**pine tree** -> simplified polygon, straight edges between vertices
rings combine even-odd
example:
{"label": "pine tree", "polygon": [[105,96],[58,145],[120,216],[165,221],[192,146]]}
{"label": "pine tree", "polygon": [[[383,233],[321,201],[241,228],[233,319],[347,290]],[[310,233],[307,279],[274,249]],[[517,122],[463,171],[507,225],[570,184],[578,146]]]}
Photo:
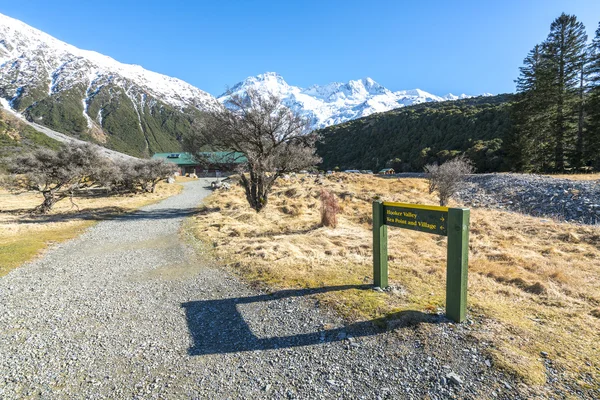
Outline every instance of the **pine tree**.
{"label": "pine tree", "polygon": [[587,86],[586,78],[587,76],[587,64],[588,56],[587,52],[584,52],[581,61],[579,76],[578,104],[577,107],[578,116],[577,125],[577,135],[574,154],[572,154],[571,163],[575,169],[580,169],[585,164],[584,151],[584,140],[586,127],[585,120],[586,114],[585,109]]}
{"label": "pine tree", "polygon": [[543,53],[542,45],[536,45],[524,60],[524,64],[520,69],[520,76],[516,81],[519,97],[513,108],[514,128],[507,140],[507,153],[510,160],[511,168],[518,171],[543,171],[549,169],[552,161],[552,139],[549,115],[550,111],[549,93],[551,77],[549,68]]}
{"label": "pine tree", "polygon": [[576,155],[575,149],[577,140],[578,129],[577,118],[579,112],[581,101],[579,94],[581,71],[585,54],[587,38],[584,25],[573,15],[567,15],[563,13],[551,24],[551,31],[543,46],[544,50],[544,57],[551,72],[552,78],[550,91],[552,95],[553,120],[552,129],[554,144],[554,170],[559,171],[565,171],[567,158],[572,162]]}
{"label": "pine tree", "polygon": [[589,98],[586,107],[588,118],[587,130],[584,142],[585,154],[590,163],[597,171],[600,170],[600,23],[590,47],[588,67],[589,93]]}

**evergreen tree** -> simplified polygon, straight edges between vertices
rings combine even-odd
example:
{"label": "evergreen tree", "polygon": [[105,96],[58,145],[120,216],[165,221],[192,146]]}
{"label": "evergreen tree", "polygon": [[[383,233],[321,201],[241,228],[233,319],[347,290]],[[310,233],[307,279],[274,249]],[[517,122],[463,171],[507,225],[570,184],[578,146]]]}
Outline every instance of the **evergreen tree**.
{"label": "evergreen tree", "polygon": [[551,77],[549,67],[546,59],[543,55],[543,49],[542,45],[536,45],[524,60],[524,64],[520,69],[520,75],[516,82],[519,94],[518,100],[513,107],[512,117],[514,121],[514,128],[506,141],[507,154],[512,169],[518,171],[539,171],[548,169],[551,163],[552,139],[549,122],[550,104],[550,83]]}
{"label": "evergreen tree", "polygon": [[584,52],[581,61],[579,76],[578,104],[577,109],[578,114],[577,127],[577,135],[575,147],[575,152],[573,153],[571,162],[574,168],[581,169],[585,162],[583,148],[584,150],[585,122],[585,109],[587,85],[586,79],[588,56],[587,52]]}
{"label": "evergreen tree", "polygon": [[584,64],[582,61],[585,57],[587,37],[584,26],[574,15],[567,15],[563,13],[551,24],[551,31],[543,46],[545,59],[551,74],[550,90],[553,110],[552,131],[554,142],[554,170],[559,171],[565,171],[567,159],[572,163],[577,154],[575,150],[577,139],[578,129],[577,118],[581,104],[579,93],[581,70]]}
{"label": "evergreen tree", "polygon": [[589,92],[589,98],[586,107],[588,118],[587,130],[584,142],[585,154],[590,163],[596,170],[600,170],[600,23],[590,47],[588,68]]}

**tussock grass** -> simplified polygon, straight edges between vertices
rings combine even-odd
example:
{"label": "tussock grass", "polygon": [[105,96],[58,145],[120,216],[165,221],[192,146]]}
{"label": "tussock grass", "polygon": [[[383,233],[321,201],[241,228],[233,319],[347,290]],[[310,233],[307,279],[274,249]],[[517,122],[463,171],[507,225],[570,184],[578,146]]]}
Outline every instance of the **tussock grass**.
{"label": "tussock grass", "polygon": [[[487,345],[496,365],[516,374],[531,384],[543,384],[546,379],[544,360],[540,352],[546,352],[558,371],[583,386],[597,385],[600,380],[600,348],[598,344],[600,325],[600,227],[560,223],[513,213],[475,208],[471,212],[469,291],[469,312],[474,320],[473,335]],[[300,178],[291,182],[279,181],[265,210],[259,214],[249,209],[240,186],[225,192],[217,192],[208,198],[203,212],[191,224],[198,238],[212,245],[216,254],[250,282],[275,289],[363,284],[372,282],[371,219],[373,199],[415,203],[436,204],[436,199],[427,194],[427,182],[422,179],[393,179],[359,175],[339,174],[325,178],[321,186],[311,178]],[[321,301],[330,305],[350,319],[368,319],[391,315],[402,310],[436,311],[445,305],[446,238],[418,232],[389,228],[390,285],[397,289],[384,293],[361,289],[331,292],[319,296]],[[320,227],[320,191],[322,187],[339,197],[338,228]]]}
{"label": "tussock grass", "polygon": [[563,179],[576,180],[600,180],[600,173],[594,173],[590,174],[560,174],[548,175],[551,177]]}
{"label": "tussock grass", "polygon": [[194,181],[196,181],[200,178],[192,178],[184,176],[176,176],[175,179],[176,182],[181,183],[189,182]]}
{"label": "tussock grass", "polygon": [[38,194],[30,192],[22,194],[14,194],[0,188],[0,276],[5,275],[13,269],[34,258],[50,245],[74,238],[83,232],[87,228],[94,224],[94,219],[131,211],[143,206],[157,202],[165,198],[178,193],[182,190],[182,185],[161,183],[157,187],[155,193],[149,193],[137,195],[99,196],[75,199],[79,212],[67,199],[56,204],[53,210],[49,215],[41,217],[31,215],[30,211],[42,202],[43,198]]}

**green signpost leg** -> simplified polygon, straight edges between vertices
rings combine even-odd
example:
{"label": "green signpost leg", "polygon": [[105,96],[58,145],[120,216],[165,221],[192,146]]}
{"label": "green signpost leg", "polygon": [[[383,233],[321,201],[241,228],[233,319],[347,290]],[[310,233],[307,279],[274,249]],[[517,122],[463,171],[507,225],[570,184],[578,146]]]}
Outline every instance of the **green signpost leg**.
{"label": "green signpost leg", "polygon": [[373,264],[374,286],[382,288],[386,288],[388,285],[388,264],[387,241],[387,227],[385,223],[384,207],[382,202],[377,202],[373,202]]}
{"label": "green signpost leg", "polygon": [[446,300],[446,316],[456,322],[462,322],[466,316],[467,290],[467,284],[469,241],[469,223],[470,211],[467,209],[452,208],[448,210],[448,226],[447,265]]}

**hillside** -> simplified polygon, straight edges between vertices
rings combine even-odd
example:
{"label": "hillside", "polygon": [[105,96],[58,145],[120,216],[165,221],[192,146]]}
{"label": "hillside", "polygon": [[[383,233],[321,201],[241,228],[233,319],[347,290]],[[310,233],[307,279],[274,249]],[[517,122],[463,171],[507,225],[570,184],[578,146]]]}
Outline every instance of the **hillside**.
{"label": "hillside", "polygon": [[82,50],[54,38],[17,20],[0,14],[0,97],[4,106],[15,110],[30,120],[57,131],[135,156],[148,156],[155,152],[179,150],[181,145],[178,141],[185,132],[189,131],[192,121],[204,111],[220,107],[218,101],[212,96],[183,81],[143,69],[139,66],[122,64],[111,58],[92,51]]}
{"label": "hillside", "polygon": [[324,139],[318,144],[318,154],[323,158],[322,169],[366,169],[377,170],[389,165],[399,171],[421,171],[425,164],[433,162],[443,162],[451,156],[464,151],[473,161],[479,173],[507,169],[504,159],[502,143],[511,130],[510,105],[514,98],[510,93],[496,96],[479,97],[445,102],[419,104],[369,116],[319,130]]}
{"label": "hillside", "polygon": [[33,148],[41,147],[45,147],[54,149],[59,147],[59,141],[55,140],[36,130],[17,118],[11,115],[0,107],[0,159],[13,154],[17,152],[26,151]]}
{"label": "hillside", "polygon": [[[144,69],[140,66],[124,64],[102,54],[77,48],[13,18],[0,14],[0,103],[6,108],[18,112],[30,121],[78,139],[97,143],[107,148],[138,157],[146,157],[158,152],[177,151],[181,149],[181,138],[192,129],[193,123],[205,112],[217,109],[227,102],[229,92],[217,98],[181,80]],[[419,89],[392,91],[369,78],[311,86],[306,88],[289,85],[278,73],[268,72],[244,80],[231,88],[232,93],[243,95],[250,89],[256,90],[263,95],[274,94],[280,97],[285,105],[309,120],[311,129],[317,129],[382,112],[416,104],[468,98],[466,94],[438,96]]]}

